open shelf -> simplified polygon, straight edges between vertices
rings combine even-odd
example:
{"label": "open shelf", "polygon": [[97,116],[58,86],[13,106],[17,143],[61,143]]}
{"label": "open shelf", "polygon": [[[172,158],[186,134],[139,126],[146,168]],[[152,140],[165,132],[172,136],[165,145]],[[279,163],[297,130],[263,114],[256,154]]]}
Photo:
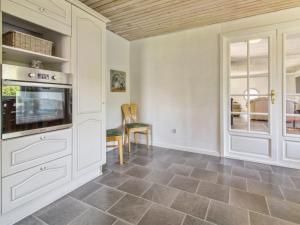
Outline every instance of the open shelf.
{"label": "open shelf", "polygon": [[31,63],[32,60],[39,60],[43,62],[44,64],[53,63],[60,63],[69,62],[69,60],[65,58],[57,57],[39,53],[31,51],[13,47],[5,45],[2,45],[3,59],[5,60],[12,61],[16,61],[26,63]]}

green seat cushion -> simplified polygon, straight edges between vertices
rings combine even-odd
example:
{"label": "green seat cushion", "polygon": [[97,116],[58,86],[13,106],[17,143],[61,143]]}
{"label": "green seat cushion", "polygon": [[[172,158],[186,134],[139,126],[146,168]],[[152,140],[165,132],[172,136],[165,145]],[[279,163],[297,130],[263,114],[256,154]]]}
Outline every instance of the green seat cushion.
{"label": "green seat cushion", "polygon": [[106,135],[109,136],[122,136],[122,131],[119,129],[110,129],[106,131]]}
{"label": "green seat cushion", "polygon": [[131,123],[124,125],[128,128],[135,128],[148,127],[149,125],[148,124],[140,123]]}

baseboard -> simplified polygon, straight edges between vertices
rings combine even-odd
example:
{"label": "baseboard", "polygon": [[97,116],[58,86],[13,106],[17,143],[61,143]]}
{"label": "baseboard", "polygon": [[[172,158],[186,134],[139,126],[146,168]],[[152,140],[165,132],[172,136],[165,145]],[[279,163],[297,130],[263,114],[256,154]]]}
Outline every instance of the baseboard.
{"label": "baseboard", "polygon": [[102,174],[102,172],[100,171],[94,171],[90,173],[80,177],[64,185],[60,188],[54,190],[50,192],[46,195],[40,197],[9,212],[1,215],[0,218],[0,224],[11,225],[34,213],[40,209],[48,205],[69,193],[88,182],[94,179]]}
{"label": "baseboard", "polygon": [[290,168],[295,169],[300,169],[300,165],[294,164],[289,163],[291,162],[278,161],[268,160],[260,159],[256,159],[252,157],[248,157],[243,155],[244,156],[234,155],[225,155],[227,156],[223,156],[226,158],[240,160],[251,162],[264,164],[274,166],[278,166]]}
{"label": "baseboard", "polygon": [[220,156],[220,152],[216,150],[212,150],[201,148],[191,147],[176,145],[169,144],[158,142],[154,142],[153,145],[154,146],[165,148],[167,148],[173,150],[177,150],[189,152],[203,154],[215,156]]}

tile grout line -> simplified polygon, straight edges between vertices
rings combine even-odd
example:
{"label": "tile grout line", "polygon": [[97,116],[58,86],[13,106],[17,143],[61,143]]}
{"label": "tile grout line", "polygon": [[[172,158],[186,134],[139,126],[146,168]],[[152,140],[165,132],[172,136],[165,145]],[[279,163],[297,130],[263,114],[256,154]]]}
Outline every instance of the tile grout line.
{"label": "tile grout line", "polygon": [[[202,182],[200,179],[199,181],[196,188],[195,192],[196,196],[198,194],[198,190],[201,182]],[[202,196],[201,194],[200,196]]]}
{"label": "tile grout line", "polygon": [[279,190],[284,200],[287,200],[285,196],[283,190],[282,192],[282,188],[279,184],[278,186]]}
{"label": "tile grout line", "polygon": [[[170,207],[172,206],[167,206],[160,203],[155,202],[133,194],[125,192],[121,190],[116,189],[116,190],[128,195],[138,198],[139,198],[148,202],[152,205],[158,205],[158,206],[166,208],[170,210],[176,211],[178,213],[182,214],[186,214],[186,213],[173,208]],[[179,193],[181,192],[186,193],[190,195],[195,195],[195,197],[198,197],[203,198],[209,200],[211,199],[206,196],[198,195],[195,193],[188,192],[183,190],[168,186],[167,186],[163,184],[157,184],[158,185],[178,191],[177,195],[181,194]],[[117,217],[113,215],[106,211],[104,212],[108,214],[114,216],[112,217]],[[113,188],[104,184],[103,185],[103,186],[107,186],[109,188],[113,189]],[[177,196],[172,200],[175,201],[177,197]],[[193,215],[187,214],[191,216]],[[181,176],[184,177],[186,176]],[[155,184],[157,183],[153,183]],[[117,218],[119,218],[118,216]]]}
{"label": "tile grout line", "polygon": [[283,219],[279,217],[274,217],[276,216],[269,215],[259,212],[248,209],[249,213],[259,214],[259,215],[272,218],[273,219],[281,221],[285,223],[287,223],[292,225],[296,225],[294,222]]}
{"label": "tile grout line", "polygon": [[135,224],[138,225],[147,213],[149,212],[153,205],[153,202],[150,202],[150,204],[147,210],[145,210],[145,211],[137,222],[133,224]]}
{"label": "tile grout line", "polygon": [[[93,191],[83,198],[82,200],[89,198],[91,195],[96,193],[96,192],[100,191],[101,188],[101,191],[103,186],[101,183],[101,186],[97,189]],[[73,193],[71,192],[66,195],[72,197],[70,194]],[[100,184],[98,183],[97,183],[95,184]]]}
{"label": "tile grout line", "polygon": [[123,199],[126,197],[126,194],[119,199],[111,206],[107,209],[104,211],[107,212],[111,209]]}
{"label": "tile grout line", "polygon": [[186,220],[187,214],[185,214],[182,220],[180,225],[183,225],[185,220]]}
{"label": "tile grout line", "polygon": [[269,215],[271,216],[271,213],[270,208],[268,202],[267,196],[264,196],[264,197],[267,207]]}
{"label": "tile grout line", "polygon": [[173,175],[173,176],[166,185],[166,186],[171,187],[169,186],[175,178],[176,176],[176,174]]}
{"label": "tile grout line", "polygon": [[[58,201],[59,201],[64,198],[67,198],[74,199],[74,198],[68,195],[66,195],[64,196],[52,203],[53,204],[54,202],[54,205],[50,207],[49,211],[51,209],[55,209],[53,208],[57,207],[57,205]],[[47,223],[43,220],[39,218],[39,217],[35,215],[38,211],[42,210],[47,207],[49,206],[50,205],[46,206],[43,208],[37,211],[37,212],[31,215],[48,225],[48,223]],[[70,223],[78,217],[84,214],[85,214],[85,213],[88,209],[88,208],[84,210],[83,211],[83,212],[78,215],[70,221],[69,221],[68,225]],[[44,214],[46,213],[41,213]]]}
{"label": "tile grout line", "polygon": [[175,197],[170,203],[167,207],[171,208],[172,209],[173,209],[172,206],[179,195],[180,193],[180,191],[178,191],[178,194],[177,192]]}
{"label": "tile grout line", "polygon": [[154,182],[148,181],[150,183],[149,187],[146,188],[140,195],[140,197],[144,198],[142,196],[150,190],[155,184]]}
{"label": "tile grout line", "polygon": [[295,183],[294,182],[291,176],[287,176],[292,184],[295,190],[298,190]]}
{"label": "tile grout line", "polygon": [[98,208],[94,206],[82,201],[72,197],[71,195],[71,198],[83,204],[88,207],[87,211],[89,209],[93,209],[97,211],[99,211],[104,214],[107,215],[108,215],[116,219],[116,220],[120,220],[125,222],[131,224],[130,222],[126,221],[125,220],[118,217],[108,212]]}
{"label": "tile grout line", "polygon": [[69,225],[78,218],[82,216],[87,213],[87,211],[90,209],[88,208],[86,209],[80,214],[76,216],[70,221],[66,224]]}
{"label": "tile grout line", "polygon": [[192,168],[188,176],[189,177],[191,178],[191,176],[195,168],[190,166],[187,166],[191,168]]}
{"label": "tile grout line", "polygon": [[36,216],[35,215],[31,215],[31,216],[41,222],[45,225],[50,225],[44,221]]}
{"label": "tile grout line", "polygon": [[208,212],[209,212],[211,205],[211,199],[209,199],[209,201],[208,205],[204,219],[206,222],[207,220]]}

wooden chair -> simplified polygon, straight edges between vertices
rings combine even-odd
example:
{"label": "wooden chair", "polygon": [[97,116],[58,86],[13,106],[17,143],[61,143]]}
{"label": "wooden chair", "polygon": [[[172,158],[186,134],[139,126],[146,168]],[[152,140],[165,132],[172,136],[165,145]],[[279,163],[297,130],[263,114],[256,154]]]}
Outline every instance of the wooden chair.
{"label": "wooden chair", "polygon": [[107,145],[107,147],[114,147],[118,146],[119,160],[120,165],[123,165],[124,161],[123,160],[123,135],[121,130],[117,129],[110,129],[106,131],[106,141],[109,142],[118,142],[118,144],[116,145]]}
{"label": "wooden chair", "polygon": [[145,123],[141,123],[137,122],[137,105],[133,103],[131,104],[124,104],[121,106],[122,110],[123,119],[123,123],[125,134],[125,142],[129,141],[128,142],[128,151],[131,152],[131,146],[130,139],[131,133],[133,133],[135,142],[137,145],[137,134],[146,135],[146,141],[148,150],[149,148],[149,136],[150,134],[152,139],[152,129],[151,125]]}

